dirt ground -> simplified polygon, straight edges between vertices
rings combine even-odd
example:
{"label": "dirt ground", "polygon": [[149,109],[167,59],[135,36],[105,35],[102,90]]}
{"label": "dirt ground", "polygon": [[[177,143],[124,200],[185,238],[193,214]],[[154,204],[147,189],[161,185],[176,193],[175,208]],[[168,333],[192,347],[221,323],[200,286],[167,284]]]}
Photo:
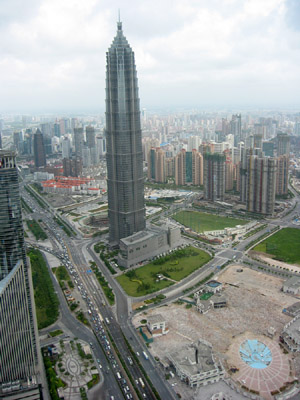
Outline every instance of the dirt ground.
{"label": "dirt ground", "polygon": [[186,309],[184,305],[171,304],[138,314],[133,318],[134,325],[139,326],[141,319],[147,319],[147,315],[162,314],[168,324],[170,331],[166,336],[157,338],[151,346],[153,353],[159,357],[163,357],[164,353],[177,347],[179,343],[193,341],[200,337],[210,342],[213,346],[214,350],[224,354],[231,343],[231,338],[247,330],[259,334],[266,334],[269,327],[274,327],[279,334],[283,327],[291,318],[282,313],[282,309],[296,302],[297,299],[280,291],[283,280],[276,277],[266,275],[244,267],[242,273],[236,272],[239,267],[235,266],[228,269],[218,276],[218,280],[224,284],[224,288],[222,292],[226,297],[228,306],[222,309],[210,310],[205,314],[198,313],[195,308]]}
{"label": "dirt ground", "polygon": [[173,304],[142,312],[136,315],[133,320],[134,326],[139,326],[142,319],[147,319],[148,315],[161,314],[167,322],[170,332],[164,336],[156,338],[150,346],[151,354],[166,362],[166,353],[171,352],[187,343],[195,341],[199,338],[205,339],[212,344],[214,353],[226,364],[226,353],[234,337],[248,331],[254,334],[266,335],[269,327],[273,327],[277,330],[274,340],[278,341],[278,336],[286,323],[292,318],[282,313],[282,309],[298,301],[295,297],[286,294],[281,291],[283,280],[279,278],[271,276],[243,267],[243,272],[238,272],[238,265],[227,269],[218,276],[217,280],[223,283],[223,293],[226,297],[228,306],[222,309],[210,310],[205,314],[201,314],[194,308],[186,309],[185,305]]}

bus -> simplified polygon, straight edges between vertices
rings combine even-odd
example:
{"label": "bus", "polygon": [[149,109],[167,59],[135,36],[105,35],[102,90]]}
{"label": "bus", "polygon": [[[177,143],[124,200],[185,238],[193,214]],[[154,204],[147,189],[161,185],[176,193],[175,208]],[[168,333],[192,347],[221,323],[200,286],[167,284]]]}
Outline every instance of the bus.
{"label": "bus", "polygon": [[146,387],[145,386],[144,382],[143,382],[142,378],[139,378],[139,382],[140,382],[142,388]]}
{"label": "bus", "polygon": [[146,360],[150,359],[149,358],[146,352],[144,351],[143,350],[143,354]]}

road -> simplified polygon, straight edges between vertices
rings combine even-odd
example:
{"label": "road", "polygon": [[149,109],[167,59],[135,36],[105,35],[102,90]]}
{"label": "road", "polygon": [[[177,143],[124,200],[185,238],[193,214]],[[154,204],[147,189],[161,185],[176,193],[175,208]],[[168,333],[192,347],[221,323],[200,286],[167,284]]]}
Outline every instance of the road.
{"label": "road", "polygon": [[[64,325],[74,334],[83,340],[93,343],[95,355],[102,361],[105,374],[105,381],[101,388],[101,394],[105,400],[112,394],[117,399],[129,396],[136,398],[136,390],[145,398],[156,399],[142,372],[130,353],[124,335],[162,399],[177,399],[175,392],[165,381],[156,361],[149,354],[149,359],[145,359],[142,355],[146,348],[136,331],[131,322],[131,298],[125,294],[104,264],[94,252],[93,247],[97,240],[73,239],[68,238],[60,228],[53,223],[51,215],[47,215],[28,194],[24,192],[25,200],[30,202],[34,209],[33,217],[42,220],[52,243],[53,249],[48,251],[61,259],[65,263],[86,303],[89,310],[91,324],[95,334],[76,320],[70,312],[63,296],[59,288],[57,289],[60,299]],[[266,227],[262,230],[236,244],[235,248],[227,248],[207,246],[200,243],[199,247],[205,247],[215,252],[214,258],[199,270],[195,272],[181,282],[162,291],[166,298],[160,304],[164,304],[177,299],[187,290],[212,272],[218,273],[219,267],[231,260],[241,262],[249,262],[246,248],[248,244],[265,233],[269,233],[276,226],[285,227],[289,226],[294,227],[293,223],[294,215],[300,214],[300,203],[298,194],[294,200],[295,208],[292,213],[278,218],[265,220]],[[88,260],[94,261],[114,291],[116,306],[110,307],[101,289],[94,274],[87,272],[91,269]],[[123,359],[127,368],[134,380],[134,388],[131,384],[117,356],[112,350],[112,344],[109,337],[111,337]],[[261,264],[251,259],[252,268],[258,268]],[[141,377],[146,385],[143,389],[137,382]],[[186,239],[186,243],[197,245],[193,239]],[[171,210],[163,211],[163,215],[167,217]],[[122,380],[118,379],[117,372],[122,373]],[[100,323],[99,312],[102,318]]]}

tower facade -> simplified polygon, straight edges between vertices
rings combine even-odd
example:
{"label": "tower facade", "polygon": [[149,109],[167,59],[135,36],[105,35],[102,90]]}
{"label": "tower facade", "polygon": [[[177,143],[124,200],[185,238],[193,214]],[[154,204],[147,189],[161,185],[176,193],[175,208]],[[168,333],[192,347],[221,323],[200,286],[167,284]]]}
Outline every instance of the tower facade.
{"label": "tower facade", "polygon": [[106,127],[107,149],[106,157],[107,168],[108,209],[110,241],[115,242],[145,228],[144,186],[143,169],[143,160],[140,117],[140,109],[138,93],[138,85],[134,54],[125,37],[122,30],[122,23],[118,22],[116,35],[107,53],[106,82]]}
{"label": "tower facade", "polygon": [[30,269],[30,264],[26,257],[24,239],[17,167],[14,153],[6,150],[0,150],[0,327],[0,398],[3,391],[9,391],[13,381],[20,381],[19,386],[26,386],[28,382],[36,383],[36,376],[39,371],[39,361],[37,345],[37,329]]}

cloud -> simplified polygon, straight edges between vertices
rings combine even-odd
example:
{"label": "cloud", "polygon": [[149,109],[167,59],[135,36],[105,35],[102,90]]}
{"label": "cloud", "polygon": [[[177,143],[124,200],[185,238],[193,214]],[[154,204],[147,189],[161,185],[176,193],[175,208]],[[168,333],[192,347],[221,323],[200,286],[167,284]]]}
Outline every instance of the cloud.
{"label": "cloud", "polygon": [[104,107],[105,63],[105,54],[115,35],[118,10],[120,6],[124,32],[135,53],[139,80],[141,103],[146,106],[192,105],[196,107],[207,103],[227,106],[234,102],[236,106],[243,103],[258,105],[262,103],[283,105],[293,102],[299,105],[300,59],[298,19],[300,9],[297,0],[185,0],[138,0],[124,3],[114,0],[35,0],[2,0],[0,15],[0,32],[2,39],[0,45],[0,111],[17,109],[29,111],[53,109],[100,109]]}

